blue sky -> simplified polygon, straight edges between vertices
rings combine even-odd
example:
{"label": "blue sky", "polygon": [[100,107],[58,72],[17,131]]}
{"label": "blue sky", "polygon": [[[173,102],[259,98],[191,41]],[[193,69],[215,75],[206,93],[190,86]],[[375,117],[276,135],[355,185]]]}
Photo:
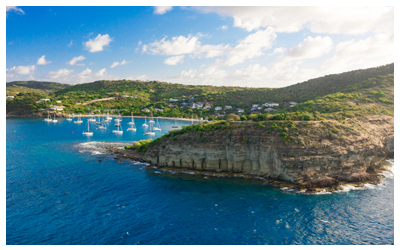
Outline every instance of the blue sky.
{"label": "blue sky", "polygon": [[8,6],[6,10],[6,70],[7,82],[18,80],[41,80],[75,84],[104,79],[125,79],[156,80],[174,83],[259,87],[282,87],[324,75],[383,65],[394,61],[394,24],[393,7],[172,7],[40,7]]}

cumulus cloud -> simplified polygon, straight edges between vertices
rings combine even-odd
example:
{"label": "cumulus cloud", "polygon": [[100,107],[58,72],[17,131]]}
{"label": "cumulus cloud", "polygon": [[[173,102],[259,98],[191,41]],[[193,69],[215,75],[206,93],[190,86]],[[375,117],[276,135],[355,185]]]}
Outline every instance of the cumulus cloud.
{"label": "cumulus cloud", "polygon": [[75,62],[81,61],[87,59],[83,56],[81,55],[77,57],[74,57],[71,61],[67,62],[69,65],[74,65],[77,63]]}
{"label": "cumulus cloud", "polygon": [[159,41],[156,41],[152,43],[147,45],[143,45],[142,53],[156,54],[167,55],[175,55],[190,54],[196,52],[200,47],[200,42],[198,41],[198,37],[190,35],[188,37],[182,36],[177,37],[173,37],[172,40],[166,40],[166,37],[165,37]]}
{"label": "cumulus cloud", "polygon": [[45,65],[51,63],[51,61],[46,61],[45,59],[45,55],[44,55],[37,60],[37,65]]}
{"label": "cumulus cloud", "polygon": [[15,12],[19,14],[25,14],[23,10],[22,9],[17,7],[18,6],[6,6],[6,14],[8,15],[9,12]]}
{"label": "cumulus cloud", "polygon": [[125,59],[123,61],[119,62],[115,62],[109,67],[112,68],[113,68],[119,65],[124,65],[128,63]]}
{"label": "cumulus cloud", "polygon": [[19,75],[28,75],[33,74],[36,68],[36,66],[34,65],[30,65],[26,66],[15,66],[9,69],[6,70],[11,74],[15,73]]}
{"label": "cumulus cloud", "polygon": [[167,65],[175,65],[179,63],[183,62],[183,60],[185,56],[186,55],[182,55],[180,56],[175,56],[165,59],[163,63]]}
{"label": "cumulus cloud", "polygon": [[47,77],[52,79],[54,79],[52,80],[57,79],[68,76],[69,74],[73,72],[73,70],[71,70],[64,68],[65,69],[60,69],[57,71],[50,71],[47,75]]}
{"label": "cumulus cloud", "polygon": [[104,47],[109,45],[109,44],[112,40],[108,34],[103,35],[99,34],[95,39],[89,39],[89,41],[85,42],[86,49],[89,49],[89,52],[96,52],[103,51]]}
{"label": "cumulus cloud", "polygon": [[330,37],[326,36],[324,37],[318,36],[314,38],[310,37],[305,38],[303,42],[297,46],[288,49],[285,54],[281,56],[278,60],[279,63],[288,62],[294,60],[301,60],[306,59],[317,58],[327,53],[331,50],[333,43]]}
{"label": "cumulus cloud", "polygon": [[312,32],[337,34],[341,33],[359,35],[374,30],[378,30],[387,25],[387,21],[392,22],[394,13],[393,7],[379,7],[375,6],[367,7],[351,7],[353,6],[339,7],[330,6],[328,7],[296,7],[292,6],[280,7],[242,7],[226,7],[191,7],[194,9],[207,13],[213,12],[223,16],[231,16],[234,20],[233,26],[242,28],[251,31],[267,27],[273,27],[278,32],[297,32],[305,28],[309,28]]}
{"label": "cumulus cloud", "polygon": [[160,15],[164,14],[169,11],[172,10],[172,6],[155,6],[154,9],[154,14],[156,14]]}

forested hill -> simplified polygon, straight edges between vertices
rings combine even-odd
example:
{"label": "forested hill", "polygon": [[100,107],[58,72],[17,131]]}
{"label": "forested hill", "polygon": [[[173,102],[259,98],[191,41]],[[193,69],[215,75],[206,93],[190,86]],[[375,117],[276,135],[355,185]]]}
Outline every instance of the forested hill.
{"label": "forested hill", "polygon": [[48,90],[55,91],[71,86],[71,84],[65,84],[54,82],[33,81],[32,81],[14,81],[6,84],[6,87],[17,86],[19,86],[33,89]]}
{"label": "forested hill", "polygon": [[[349,92],[370,87],[375,83],[377,77],[384,76],[394,73],[394,63],[388,65],[372,68],[352,71],[344,73],[329,75],[299,83],[282,88],[260,88],[199,86],[167,83],[156,81],[135,81],[127,80],[109,81],[103,80],[94,82],[75,85],[61,89],[55,92],[56,95],[70,94],[75,93],[94,95],[107,95],[116,93],[123,94],[130,94],[142,96],[154,103],[172,98],[188,98],[194,96],[201,101],[221,102],[220,105],[229,105],[229,102],[234,102],[246,107],[251,102],[257,103],[269,101],[280,103],[290,101],[302,102],[338,92]],[[268,85],[268,79],[266,79],[266,85]]]}

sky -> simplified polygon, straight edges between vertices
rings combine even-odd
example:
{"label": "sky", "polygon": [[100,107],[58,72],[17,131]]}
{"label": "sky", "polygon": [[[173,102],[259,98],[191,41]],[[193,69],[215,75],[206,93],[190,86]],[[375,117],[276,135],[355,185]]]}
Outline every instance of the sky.
{"label": "sky", "polygon": [[153,7],[149,6],[125,7],[116,7],[6,6],[6,82],[21,80],[49,81],[74,84],[105,80],[153,80],[194,85],[263,87],[283,87],[326,75],[379,66],[394,62],[394,7],[376,6],[369,7],[349,6],[294,7],[290,6],[278,7],[215,7]]}

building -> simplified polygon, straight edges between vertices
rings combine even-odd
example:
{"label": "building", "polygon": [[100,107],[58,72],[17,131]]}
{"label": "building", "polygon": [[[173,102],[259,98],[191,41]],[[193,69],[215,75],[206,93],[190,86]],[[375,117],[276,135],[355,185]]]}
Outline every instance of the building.
{"label": "building", "polygon": [[56,103],[61,103],[63,101],[57,100],[56,99]]}
{"label": "building", "polygon": [[178,100],[176,99],[170,99],[169,102],[178,102]]}
{"label": "building", "polygon": [[296,102],[289,102],[289,107],[293,107],[299,103]]}
{"label": "building", "polygon": [[240,113],[244,113],[245,112],[244,109],[237,109],[237,112]]}
{"label": "building", "polygon": [[164,111],[164,109],[154,108],[155,111],[162,112]]}
{"label": "building", "polygon": [[6,99],[14,99],[14,96],[7,96]]}
{"label": "building", "polygon": [[151,111],[147,108],[145,108],[140,111],[144,112],[148,112],[147,113]]}
{"label": "building", "polygon": [[216,106],[218,107],[215,107],[216,112],[218,110],[222,110],[222,107]]}
{"label": "building", "polygon": [[271,108],[267,108],[263,111],[268,112],[273,112],[277,110],[272,108]]}
{"label": "building", "polygon": [[54,106],[56,107],[51,107],[50,110],[53,111],[61,111],[64,109],[62,107],[58,107]]}
{"label": "building", "polygon": [[232,108],[231,106],[225,106],[225,110],[229,109],[233,109]]}
{"label": "building", "polygon": [[125,94],[120,97],[127,98],[132,96],[126,95]]}
{"label": "building", "polygon": [[275,107],[279,106],[279,103],[265,103],[265,107]]}
{"label": "building", "polygon": [[254,104],[253,103],[252,108],[256,108],[260,105],[257,104]]}
{"label": "building", "polygon": [[194,97],[190,97],[192,98],[189,98],[189,102],[190,102],[194,101]]}
{"label": "building", "polygon": [[50,101],[50,99],[41,99],[38,101],[43,102]]}

